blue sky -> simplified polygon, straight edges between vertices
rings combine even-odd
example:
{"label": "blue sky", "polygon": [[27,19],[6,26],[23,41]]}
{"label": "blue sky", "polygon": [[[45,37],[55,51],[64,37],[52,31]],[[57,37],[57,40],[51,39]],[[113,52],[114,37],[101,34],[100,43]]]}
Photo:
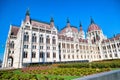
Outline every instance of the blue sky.
{"label": "blue sky", "polygon": [[20,25],[22,20],[24,20],[26,11],[29,7],[30,11],[30,15],[32,19],[35,19],[43,21],[49,22],[51,17],[55,18],[54,19],[55,25],[59,27],[59,31],[60,30],[66,25],[67,16],[68,18],[69,16],[70,24],[79,28],[79,25],[81,21],[84,31],[86,32],[90,23],[90,15],[93,18],[95,23],[100,26],[100,27],[103,31],[106,36],[107,34],[107,37],[111,37],[115,34],[116,34],[120,33],[120,0],[0,0],[0,38],[0,59],[3,59],[4,50],[8,32],[9,30],[9,26],[10,24],[15,25]]}

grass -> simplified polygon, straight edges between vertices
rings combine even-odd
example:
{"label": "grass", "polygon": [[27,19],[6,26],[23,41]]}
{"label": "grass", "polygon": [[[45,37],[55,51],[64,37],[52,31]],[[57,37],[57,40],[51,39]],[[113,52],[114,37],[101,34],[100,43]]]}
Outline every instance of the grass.
{"label": "grass", "polygon": [[103,72],[114,70],[116,70],[120,69],[120,60],[113,60],[111,61],[102,61],[98,62],[86,63],[70,63],[64,64],[66,63],[58,64],[46,65],[42,66],[40,65],[36,65],[20,69],[14,70],[6,70],[0,71],[0,80],[70,80],[84,76],[98,73]]}

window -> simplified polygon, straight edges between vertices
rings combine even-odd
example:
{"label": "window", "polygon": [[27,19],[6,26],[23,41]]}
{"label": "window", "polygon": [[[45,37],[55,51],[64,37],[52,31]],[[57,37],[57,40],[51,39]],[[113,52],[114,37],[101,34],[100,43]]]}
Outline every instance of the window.
{"label": "window", "polygon": [[25,42],[29,42],[29,36],[27,31],[24,35],[24,40]]}
{"label": "window", "polygon": [[62,48],[65,48],[65,43],[62,43]]}
{"label": "window", "polygon": [[36,49],[36,45],[32,45],[32,49]]}
{"label": "window", "polygon": [[28,54],[28,52],[24,51],[23,54],[23,58],[27,58]]}
{"label": "window", "polygon": [[49,36],[47,36],[46,41],[47,44],[50,44],[50,40]]}
{"label": "window", "polygon": [[112,57],[112,54],[110,54],[110,57]]}
{"label": "window", "polygon": [[73,60],[74,59],[74,55],[72,55]]}
{"label": "window", "polygon": [[36,58],[36,52],[32,52],[32,58]]}
{"label": "window", "polygon": [[40,52],[40,58],[43,58],[43,52]]}
{"label": "window", "polygon": [[24,48],[27,49],[28,49],[28,45],[24,45]]}
{"label": "window", "polygon": [[68,55],[68,59],[70,59],[70,55]]}
{"label": "window", "polygon": [[77,59],[79,59],[79,56],[77,54]]}
{"label": "window", "polygon": [[43,46],[40,46],[40,49],[43,49]]}
{"label": "window", "polygon": [[71,45],[67,44],[67,48],[70,48],[70,46]]}
{"label": "window", "polygon": [[66,57],[65,53],[63,56],[64,60]]}
{"label": "window", "polygon": [[36,43],[37,42],[37,38],[35,32],[32,36],[32,42]]}
{"label": "window", "polygon": [[71,44],[71,48],[74,49],[74,44]]}
{"label": "window", "polygon": [[40,41],[38,42],[43,43],[43,39],[44,41],[43,36],[44,35],[40,35]]}
{"label": "window", "polygon": [[56,47],[53,47],[53,50],[56,50]]}
{"label": "window", "polygon": [[52,42],[54,44],[56,44],[56,40],[55,37],[53,37]]}
{"label": "window", "polygon": [[13,41],[11,42],[10,43],[10,48],[14,48],[14,41]]}
{"label": "window", "polygon": [[47,52],[47,58],[50,58],[50,54],[51,53]]}
{"label": "window", "polygon": [[116,55],[115,53],[115,57],[118,57],[117,53]]}
{"label": "window", "polygon": [[47,50],[50,50],[50,46],[47,46]]}
{"label": "window", "polygon": [[53,58],[56,58],[56,53],[54,51],[53,56]]}

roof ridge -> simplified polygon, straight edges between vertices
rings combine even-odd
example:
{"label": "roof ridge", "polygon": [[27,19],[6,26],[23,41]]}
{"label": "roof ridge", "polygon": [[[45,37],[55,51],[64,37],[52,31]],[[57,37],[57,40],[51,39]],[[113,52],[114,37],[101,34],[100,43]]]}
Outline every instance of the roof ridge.
{"label": "roof ridge", "polygon": [[36,21],[42,23],[44,23],[50,25],[50,24],[51,23],[40,20],[32,19],[30,20]]}

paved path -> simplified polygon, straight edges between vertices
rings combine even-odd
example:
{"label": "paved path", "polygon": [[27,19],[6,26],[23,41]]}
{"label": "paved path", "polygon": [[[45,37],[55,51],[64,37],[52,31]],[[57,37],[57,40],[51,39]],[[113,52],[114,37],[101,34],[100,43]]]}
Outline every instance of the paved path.
{"label": "paved path", "polygon": [[120,70],[112,70],[114,71],[105,72],[92,75],[86,76],[81,78],[73,79],[76,80],[120,80]]}

